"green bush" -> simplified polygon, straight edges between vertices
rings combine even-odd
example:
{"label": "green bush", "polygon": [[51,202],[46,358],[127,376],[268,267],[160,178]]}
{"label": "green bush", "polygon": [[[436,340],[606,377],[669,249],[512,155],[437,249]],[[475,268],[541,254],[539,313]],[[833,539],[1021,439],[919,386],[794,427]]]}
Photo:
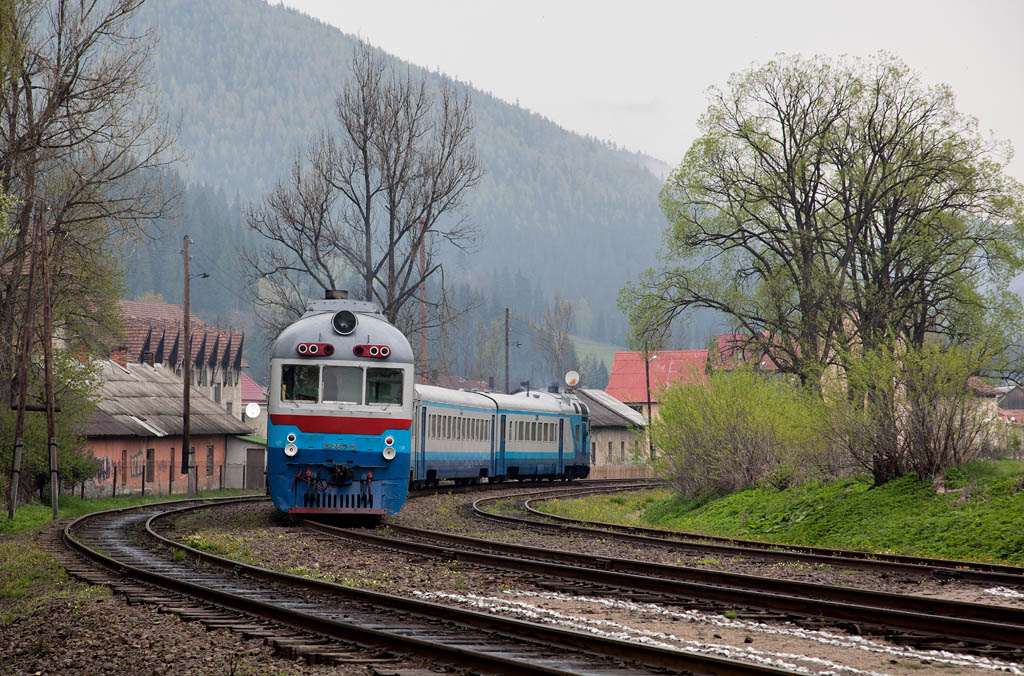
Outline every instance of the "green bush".
{"label": "green bush", "polygon": [[763,484],[781,488],[828,474],[833,462],[821,441],[822,404],[818,395],[772,376],[764,376],[746,367],[729,372],[716,372],[705,383],[676,385],[663,392],[658,418],[651,427],[653,442],[659,450],[657,463],[660,475],[671,477],[681,493],[689,498],[705,495],[723,495],[749,485]]}

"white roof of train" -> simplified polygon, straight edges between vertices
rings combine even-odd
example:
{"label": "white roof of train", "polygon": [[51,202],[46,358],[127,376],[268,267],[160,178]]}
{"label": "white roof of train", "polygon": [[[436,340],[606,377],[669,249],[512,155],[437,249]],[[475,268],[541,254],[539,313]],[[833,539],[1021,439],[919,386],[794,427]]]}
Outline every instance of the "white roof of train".
{"label": "white roof of train", "polygon": [[496,406],[503,410],[517,410],[541,413],[553,413],[572,414],[576,412],[570,403],[560,395],[556,395],[544,392],[531,392],[528,397],[525,392],[513,395],[498,393],[455,390],[434,386],[417,384],[416,390],[421,400],[438,403],[494,410]]}

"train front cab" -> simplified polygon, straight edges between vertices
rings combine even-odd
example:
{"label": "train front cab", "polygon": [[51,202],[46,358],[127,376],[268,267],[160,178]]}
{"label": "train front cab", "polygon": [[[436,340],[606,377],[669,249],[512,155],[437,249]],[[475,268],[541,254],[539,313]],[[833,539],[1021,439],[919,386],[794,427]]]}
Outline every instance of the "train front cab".
{"label": "train front cab", "polygon": [[272,359],[271,366],[270,412],[268,427],[268,485],[276,507],[290,514],[329,514],[379,516],[398,512],[407,496],[412,414],[412,365],[387,363],[376,366],[361,362]]}

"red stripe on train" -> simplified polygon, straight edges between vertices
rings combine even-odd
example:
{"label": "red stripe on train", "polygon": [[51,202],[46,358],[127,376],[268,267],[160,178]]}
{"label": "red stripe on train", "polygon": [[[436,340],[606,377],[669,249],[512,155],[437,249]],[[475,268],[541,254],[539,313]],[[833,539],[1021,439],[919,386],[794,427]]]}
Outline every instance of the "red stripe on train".
{"label": "red stripe on train", "polygon": [[393,429],[405,430],[411,427],[411,419],[372,418],[366,417],[346,417],[303,415],[286,415],[279,414],[270,416],[271,423],[275,425],[295,426],[305,433],[338,434],[363,434],[367,435],[380,434]]}

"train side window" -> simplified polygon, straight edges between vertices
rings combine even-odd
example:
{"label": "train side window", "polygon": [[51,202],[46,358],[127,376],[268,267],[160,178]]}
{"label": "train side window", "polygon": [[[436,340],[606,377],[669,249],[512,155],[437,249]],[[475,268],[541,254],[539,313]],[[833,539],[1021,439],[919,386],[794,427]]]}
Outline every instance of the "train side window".
{"label": "train side window", "polygon": [[393,404],[402,404],[404,373],[401,369],[377,368],[367,368],[366,373],[366,403],[382,405]]}
{"label": "train side window", "polygon": [[361,404],[362,384],[362,368],[350,366],[324,366],[322,375],[323,383],[323,402],[335,402]]}
{"label": "train side window", "polygon": [[319,387],[319,366],[315,365],[295,364],[283,364],[282,368],[281,387],[281,401],[295,401],[314,402],[318,401]]}

